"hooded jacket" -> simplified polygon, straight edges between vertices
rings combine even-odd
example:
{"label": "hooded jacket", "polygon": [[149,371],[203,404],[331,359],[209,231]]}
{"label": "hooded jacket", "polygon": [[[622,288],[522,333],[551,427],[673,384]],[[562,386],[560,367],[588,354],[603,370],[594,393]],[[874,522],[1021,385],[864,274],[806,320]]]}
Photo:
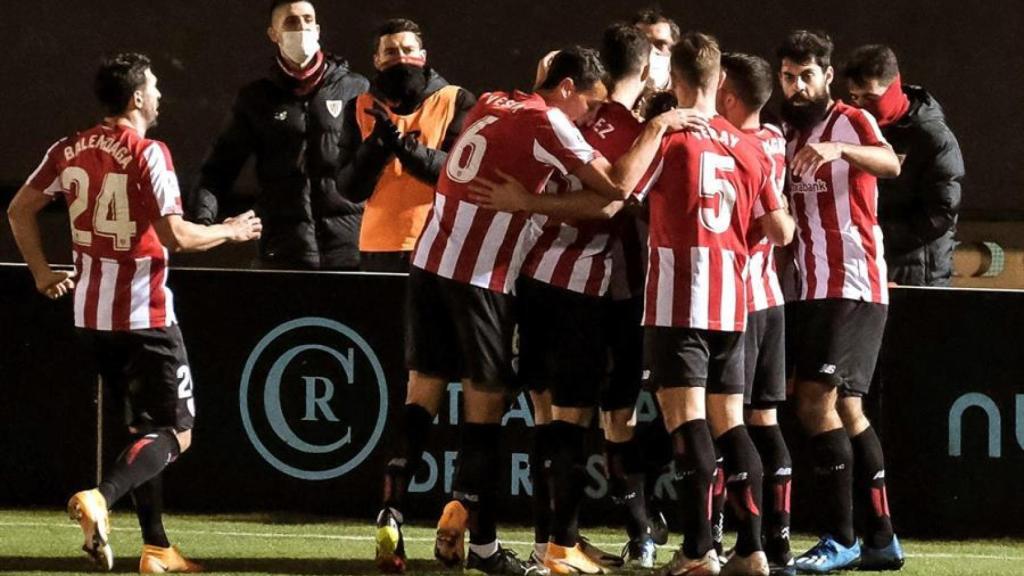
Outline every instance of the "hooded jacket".
{"label": "hooded jacket", "polygon": [[361,172],[380,160],[369,158],[370,150],[358,155],[360,137],[354,114],[353,100],[370,87],[367,79],[351,71],[343,59],[328,55],[325,59],[327,69],[320,85],[306,96],[299,96],[294,92],[295,81],[275,63],[267,77],[242,87],[227,124],[204,162],[193,200],[192,210],[196,221],[208,223],[217,220],[219,200],[229,194],[240,171],[249,157],[254,154],[259,189],[254,208],[265,224],[259,251],[264,265],[277,268],[285,267],[337,269],[357,267],[359,262],[358,241],[362,204],[349,198],[362,196],[351,189],[375,184]]}
{"label": "hooded jacket", "polygon": [[964,175],[964,165],[958,142],[946,123],[942,108],[929,93],[919,86],[905,85],[903,89],[911,102],[908,111],[900,120],[882,129],[883,134],[901,160],[902,168],[898,179],[879,180],[879,219],[883,234],[889,280],[902,285],[927,286],[948,286],[952,275],[952,257],[955,246],[954,238],[961,199],[961,180]]}

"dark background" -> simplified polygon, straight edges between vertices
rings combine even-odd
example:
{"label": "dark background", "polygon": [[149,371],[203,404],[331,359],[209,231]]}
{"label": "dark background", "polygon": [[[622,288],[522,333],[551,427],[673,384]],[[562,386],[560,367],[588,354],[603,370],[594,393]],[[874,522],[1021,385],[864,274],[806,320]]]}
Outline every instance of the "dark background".
{"label": "dark background", "polygon": [[[0,35],[5,42],[0,71],[0,196],[10,194],[35,166],[50,143],[66,133],[87,126],[99,117],[91,92],[91,78],[101,56],[131,49],[152,55],[163,94],[161,125],[151,135],[169,143],[183,184],[189,187],[204,155],[223,122],[239,87],[265,73],[274,52],[265,34],[268,3],[263,0],[212,0],[201,2],[107,0],[103,2],[42,1],[5,3]],[[768,2],[689,0],[662,2],[660,7],[685,29],[700,29],[717,34],[724,48],[770,56],[786,31],[798,27],[822,28],[834,35],[838,59],[863,42],[889,43],[899,55],[905,81],[926,86],[945,107],[964,150],[969,175],[963,200],[966,217],[998,219],[1024,214],[1024,176],[1015,139],[1024,129],[1024,117],[1017,111],[1024,80],[1018,29],[1024,18],[1024,3],[1006,0],[980,2],[863,0],[859,2],[818,2],[790,0]],[[374,26],[383,19],[402,15],[417,20],[425,30],[430,62],[451,81],[478,92],[498,88],[525,87],[532,81],[536,60],[548,50],[569,43],[595,43],[605,25],[628,16],[647,3],[576,0],[541,2],[497,0],[474,3],[452,0],[364,3],[321,0],[317,3],[324,47],[347,57],[357,71],[369,75]]]}

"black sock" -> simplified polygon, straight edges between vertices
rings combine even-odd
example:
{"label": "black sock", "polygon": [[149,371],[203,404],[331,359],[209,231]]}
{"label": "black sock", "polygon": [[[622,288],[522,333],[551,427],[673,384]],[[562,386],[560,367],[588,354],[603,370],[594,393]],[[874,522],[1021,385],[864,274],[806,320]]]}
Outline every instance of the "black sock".
{"label": "black sock", "polygon": [[763,491],[763,508],[765,543],[765,548],[772,560],[790,553],[790,502],[792,471],[792,460],[782,432],[778,425],[772,426],[748,426],[748,432],[760,455],[765,475],[765,483]]}
{"label": "black sock", "polygon": [[851,443],[844,429],[840,428],[812,436],[811,441],[817,494],[823,503],[821,509],[822,533],[829,534],[844,546],[851,546],[855,541],[852,506],[852,473],[853,457]]}
{"label": "black sock", "polygon": [[763,469],[760,457],[744,425],[739,425],[727,431],[717,440],[723,455],[729,501],[738,521],[737,532],[736,553],[744,557],[763,549],[761,540],[762,516],[761,510],[762,502]]}
{"label": "black sock", "polygon": [[143,538],[144,544],[166,548],[171,547],[162,523],[163,495],[162,474],[158,474],[143,484],[134,489],[131,493]]}
{"label": "black sock", "polygon": [[890,515],[885,483],[885,472],[883,451],[877,435],[873,427],[869,427],[851,440],[855,464],[854,469],[855,473],[854,484],[858,502],[863,502],[865,513],[865,543],[872,548],[883,548],[889,545],[894,533]]}
{"label": "black sock", "polygon": [[700,558],[713,547],[711,535],[710,501],[715,464],[715,453],[711,436],[706,420],[701,419],[686,422],[671,432],[675,469],[675,477],[679,487],[679,499],[681,503],[684,536],[683,551],[688,558]]}
{"label": "black sock", "polygon": [[464,423],[462,427],[462,444],[459,456],[454,487],[454,496],[466,506],[469,514],[470,543],[479,545],[493,543],[496,539],[496,519],[495,508],[497,501],[497,482],[498,476],[495,472],[499,469],[499,449],[501,428],[499,424],[482,424]]}
{"label": "black sock", "polygon": [[644,488],[643,459],[635,438],[626,442],[618,443],[606,439],[604,443],[607,469],[611,495],[614,502],[624,507],[626,514],[625,524],[628,536],[632,540],[649,533],[649,520],[647,514]]}
{"label": "black sock", "polygon": [[571,547],[576,544],[577,534],[578,516],[583,497],[586,455],[584,447],[586,428],[562,421],[555,421],[550,424],[551,437],[554,445],[551,457],[551,480],[553,508],[550,541],[560,546]]}
{"label": "black sock", "polygon": [[180,454],[180,448],[175,434],[168,430],[161,430],[135,439],[124,452],[120,455],[110,471],[99,485],[98,489],[110,507],[126,494],[145,483],[158,474]]}
{"label": "black sock", "polygon": [[547,543],[550,535],[552,512],[550,467],[551,437],[549,424],[535,426],[530,456],[530,471],[533,490],[533,515],[535,535],[534,543]]}
{"label": "black sock", "polygon": [[417,404],[405,404],[402,421],[403,426],[399,436],[400,444],[395,456],[388,464],[385,473],[383,495],[383,505],[398,510],[402,509],[410,480],[414,477],[421,465],[424,448],[429,438],[433,417],[425,408]]}
{"label": "black sock", "polygon": [[723,550],[724,528],[724,511],[727,492],[725,471],[723,467],[723,460],[716,445],[716,458],[712,492],[712,517],[711,521],[712,529],[712,541],[717,553],[722,554]]}

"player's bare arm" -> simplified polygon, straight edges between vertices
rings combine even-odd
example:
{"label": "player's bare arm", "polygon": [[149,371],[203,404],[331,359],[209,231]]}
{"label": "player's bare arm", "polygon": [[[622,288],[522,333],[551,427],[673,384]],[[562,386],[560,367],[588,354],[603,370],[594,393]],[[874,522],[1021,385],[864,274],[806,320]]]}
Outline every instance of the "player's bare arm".
{"label": "player's bare arm", "polygon": [[644,128],[628,152],[616,161],[614,165],[603,158],[599,158],[577,170],[574,174],[584,183],[585,187],[593,190],[598,194],[612,200],[625,200],[630,196],[653,161],[661,144],[661,140],[667,133],[685,130],[702,130],[707,128],[708,120],[707,116],[692,108],[674,108],[648,121]]}
{"label": "player's bare arm", "polygon": [[51,269],[43,250],[37,217],[38,213],[49,204],[52,198],[29,186],[22,186],[10,204],[8,210],[8,216],[14,238],[34,279],[38,291],[52,299],[57,299],[71,292],[74,288],[73,273],[66,271],[56,271]]}
{"label": "player's bare arm", "polygon": [[595,220],[610,219],[626,204],[622,201],[610,200],[590,190],[577,190],[556,194],[532,194],[515,178],[497,169],[498,181],[478,177],[469,186],[471,199],[482,207],[493,210],[509,212],[521,211],[545,215],[560,220]]}
{"label": "player's bare arm", "polygon": [[193,252],[204,251],[220,245],[226,242],[238,243],[260,238],[262,230],[261,220],[251,210],[238,216],[226,219],[222,224],[206,226],[185,221],[180,215],[169,215],[154,222],[154,226],[162,244],[172,252]]}
{"label": "player's bare arm", "polygon": [[765,214],[756,220],[755,225],[760,226],[765,235],[771,243],[777,246],[785,246],[791,243],[794,237],[795,231],[795,221],[786,208],[784,207]]}
{"label": "player's bare arm", "polygon": [[858,145],[841,142],[808,143],[794,157],[791,163],[791,170],[800,177],[811,177],[822,165],[841,159],[862,170],[878,178],[894,178],[900,175],[900,163],[890,144],[866,145]]}

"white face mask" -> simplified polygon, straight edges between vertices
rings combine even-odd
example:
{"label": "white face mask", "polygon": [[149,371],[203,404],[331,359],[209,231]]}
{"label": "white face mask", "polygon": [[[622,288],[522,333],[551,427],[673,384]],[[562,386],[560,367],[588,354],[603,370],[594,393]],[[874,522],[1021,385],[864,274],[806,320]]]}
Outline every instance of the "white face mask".
{"label": "white face mask", "polygon": [[319,40],[319,34],[317,30],[303,30],[301,31],[285,31],[281,33],[281,39],[280,48],[283,54],[290,60],[304,67],[316,53],[320,50]]}
{"label": "white face mask", "polygon": [[671,57],[668,55],[662,55],[652,50],[649,60],[649,72],[648,83],[650,87],[659,90],[669,89],[671,80],[670,75],[670,67]]}

